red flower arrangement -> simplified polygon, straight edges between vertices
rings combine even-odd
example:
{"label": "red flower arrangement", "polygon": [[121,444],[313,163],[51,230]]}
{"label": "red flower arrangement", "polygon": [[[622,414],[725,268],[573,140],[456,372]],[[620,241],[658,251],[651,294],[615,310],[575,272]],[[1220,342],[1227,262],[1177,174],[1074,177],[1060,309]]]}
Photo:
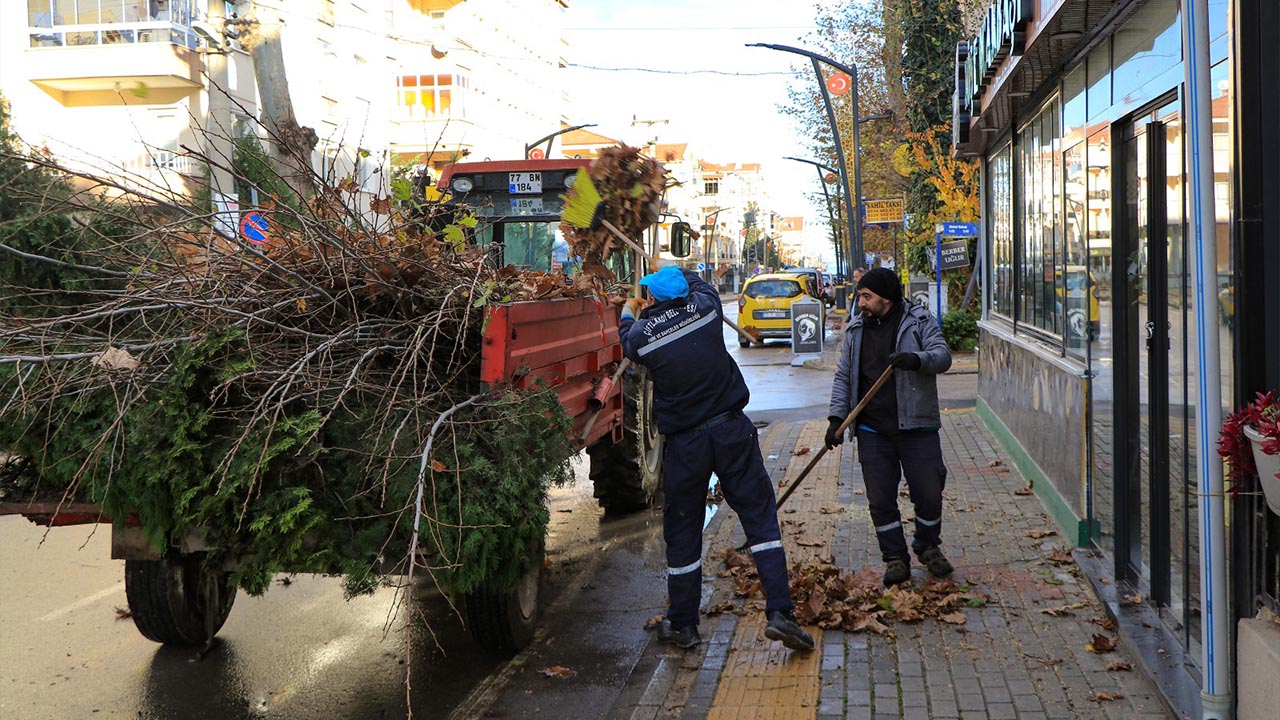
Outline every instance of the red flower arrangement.
{"label": "red flower arrangement", "polygon": [[1234,495],[1239,492],[1246,479],[1258,472],[1253,456],[1251,442],[1244,433],[1244,427],[1250,427],[1264,438],[1261,444],[1262,453],[1269,455],[1280,455],[1280,400],[1275,391],[1258,393],[1255,400],[1229,415],[1224,421],[1221,429],[1218,454],[1227,460],[1229,467],[1227,476],[1230,481],[1229,492]]}

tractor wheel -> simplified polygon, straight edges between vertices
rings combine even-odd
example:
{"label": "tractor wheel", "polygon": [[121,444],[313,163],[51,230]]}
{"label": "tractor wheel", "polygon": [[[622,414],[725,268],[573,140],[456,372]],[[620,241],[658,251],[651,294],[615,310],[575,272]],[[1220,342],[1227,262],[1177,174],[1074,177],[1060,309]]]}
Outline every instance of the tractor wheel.
{"label": "tractor wheel", "polygon": [[511,654],[523,649],[532,640],[541,610],[544,548],[540,544],[525,562],[526,567],[514,590],[504,592],[486,584],[466,595],[465,602],[467,619],[473,639],[486,651],[497,654]]}
{"label": "tractor wheel", "polygon": [[594,485],[594,496],[608,513],[630,513],[651,507],[661,485],[664,440],[658,431],[653,415],[653,384],[646,369],[640,366],[631,366],[624,379],[624,431],[622,441],[613,444],[607,437],[588,448],[590,463],[589,475]]}
{"label": "tractor wheel", "polygon": [[159,560],[126,560],[125,567],[126,594],[133,621],[142,636],[159,643],[178,645],[201,645],[207,643],[223,625],[235,600],[236,589],[230,582],[230,573],[205,568],[203,553],[175,554]]}

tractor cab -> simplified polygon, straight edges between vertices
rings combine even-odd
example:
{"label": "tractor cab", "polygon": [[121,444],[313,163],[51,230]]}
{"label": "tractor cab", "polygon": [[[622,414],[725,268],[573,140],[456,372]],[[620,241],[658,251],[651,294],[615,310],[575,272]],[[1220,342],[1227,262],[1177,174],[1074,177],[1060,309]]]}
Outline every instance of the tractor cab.
{"label": "tractor cab", "polygon": [[572,185],[578,169],[589,164],[589,159],[534,160],[461,163],[445,166],[437,187],[445,197],[445,205],[469,210],[479,222],[470,241],[488,249],[496,265],[549,272],[573,270],[574,259],[569,256],[569,246],[559,227],[563,208],[563,196]]}

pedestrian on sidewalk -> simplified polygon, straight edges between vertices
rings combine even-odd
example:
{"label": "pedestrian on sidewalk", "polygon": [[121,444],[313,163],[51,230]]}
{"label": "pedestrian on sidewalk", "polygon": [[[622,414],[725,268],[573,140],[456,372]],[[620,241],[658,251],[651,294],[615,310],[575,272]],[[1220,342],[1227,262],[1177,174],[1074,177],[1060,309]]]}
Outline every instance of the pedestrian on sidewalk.
{"label": "pedestrian on sidewalk", "polygon": [[725,499],[741,520],[766,598],[766,636],[798,651],[814,648],[813,638],[796,623],[773,488],[759,449],[757,429],[743,412],[750,395],[740,370],[726,349],[721,330],[721,301],[714,287],[691,272],[669,265],[640,279],[657,303],[642,309],[643,301],[632,299],[623,307],[619,333],[626,357],[648,369],[654,384],[653,406],[658,429],[665,436],[663,529],[666,546],[669,610],[659,630],[660,639],[685,649],[701,642],[698,630],[701,583],[702,534],[708,486],[712,472],[716,472]]}
{"label": "pedestrian on sidewalk", "polygon": [[886,587],[910,580],[910,561],[898,506],[898,489],[904,475],[915,510],[915,529],[912,544],[915,554],[933,576],[944,577],[954,570],[941,551],[942,498],[947,472],[943,459],[939,434],[941,423],[935,376],[950,368],[952,359],[936,320],[923,308],[905,303],[898,275],[881,267],[863,273],[856,292],[858,312],[845,330],[833,384],[825,444],[829,449],[844,442],[838,427],[889,365],[895,369],[893,381],[885,383],[858,416],[855,434],[870,512],[885,565],[883,580]]}

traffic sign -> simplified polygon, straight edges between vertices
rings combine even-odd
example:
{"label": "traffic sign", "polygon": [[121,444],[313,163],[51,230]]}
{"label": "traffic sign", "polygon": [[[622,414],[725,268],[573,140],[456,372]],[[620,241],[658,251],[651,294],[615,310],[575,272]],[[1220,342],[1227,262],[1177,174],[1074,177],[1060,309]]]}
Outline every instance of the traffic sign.
{"label": "traffic sign", "polygon": [[936,234],[946,237],[978,237],[978,225],[974,223],[958,222],[946,222],[936,224]]}
{"label": "traffic sign", "polygon": [[706,264],[703,262],[699,262],[696,267],[699,272],[702,272],[706,270]]}
{"label": "traffic sign", "polygon": [[843,73],[834,73],[827,78],[826,83],[827,89],[833,94],[838,96],[844,94],[850,90],[851,86],[851,80],[849,76]]}
{"label": "traffic sign", "polygon": [[269,239],[269,224],[266,218],[259,211],[250,211],[243,216],[240,225],[241,235],[251,244],[256,246],[264,244]]}
{"label": "traffic sign", "polygon": [[536,147],[529,151],[529,159],[538,160],[545,159],[545,152],[541,147]]}

